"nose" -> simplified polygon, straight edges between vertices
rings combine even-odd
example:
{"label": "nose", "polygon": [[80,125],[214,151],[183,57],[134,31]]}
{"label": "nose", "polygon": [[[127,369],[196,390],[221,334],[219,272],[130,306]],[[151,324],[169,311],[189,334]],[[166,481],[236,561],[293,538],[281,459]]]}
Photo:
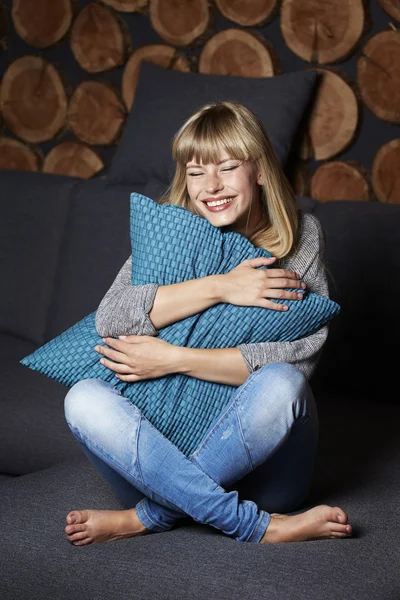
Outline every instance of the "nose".
{"label": "nose", "polygon": [[223,185],[218,175],[219,174],[214,174],[210,173],[207,175],[206,184],[206,189],[207,193],[215,193],[215,191],[222,189]]}

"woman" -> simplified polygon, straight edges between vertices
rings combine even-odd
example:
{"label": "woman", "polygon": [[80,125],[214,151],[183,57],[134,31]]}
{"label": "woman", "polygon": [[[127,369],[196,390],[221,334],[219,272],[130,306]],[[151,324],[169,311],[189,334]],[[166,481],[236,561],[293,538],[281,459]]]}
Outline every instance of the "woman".
{"label": "woman", "polygon": [[[197,349],[177,347],[155,337],[157,330],[221,302],[280,310],[287,308],[273,299],[301,299],[302,294],[284,288],[303,288],[328,296],[327,282],[320,258],[323,238],[318,220],[297,210],[294,195],[274,155],[273,149],[259,119],[244,106],[234,102],[220,102],[206,105],[185,122],[174,138],[172,152],[177,167],[171,186],[161,201],[182,205],[224,231],[235,231],[247,237],[255,246],[267,248],[274,257],[246,260],[227,273],[169,285],[131,286],[129,258],[97,310],[96,327],[107,346],[97,348],[102,362],[122,380],[130,382],[176,373],[237,386],[230,402],[191,457],[186,456],[145,419],[141,412],[113,386],[95,378],[75,383],[65,398],[65,418],[83,450],[128,507],[123,511],[73,510],[66,517],[65,533],[74,546],[169,530],[189,515],[196,521],[212,526],[239,541],[269,543],[351,536],[352,529],[342,508],[321,505],[296,515],[281,514],[295,510],[305,501],[310,487],[318,439],[318,415],[309,380],[328,332],[328,325],[307,338],[291,342],[244,344],[228,349]],[[246,500],[241,500],[237,490],[226,490],[246,476]],[[275,268],[260,270],[261,264]]]}

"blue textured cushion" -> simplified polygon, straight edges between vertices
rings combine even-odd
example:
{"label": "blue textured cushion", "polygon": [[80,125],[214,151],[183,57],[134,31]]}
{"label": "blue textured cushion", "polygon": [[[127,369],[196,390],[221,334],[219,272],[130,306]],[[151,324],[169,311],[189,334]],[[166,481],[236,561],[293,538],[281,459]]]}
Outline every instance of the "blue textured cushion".
{"label": "blue textured cushion", "polygon": [[[115,386],[140,409],[147,419],[184,453],[188,456],[195,450],[207,431],[227,404],[236,387],[177,374],[130,383],[119,381],[113,371],[99,363],[100,355],[93,349],[96,344],[105,345],[95,328],[94,312],[20,362],[68,386],[87,378],[101,378]],[[226,273],[246,259],[271,255],[268,251],[254,246],[248,239],[236,232],[223,232],[203,218],[182,207],[170,204],[160,205],[143,195],[132,193],[131,203],[132,285],[154,282],[165,285],[210,275]],[[159,337],[174,345],[198,348],[230,348],[242,343],[273,341],[290,341],[312,334],[340,311],[339,305],[327,298],[305,291],[303,301],[285,300],[289,307],[288,311],[280,312],[260,307],[234,305],[222,302],[202,312],[160,329]]]}

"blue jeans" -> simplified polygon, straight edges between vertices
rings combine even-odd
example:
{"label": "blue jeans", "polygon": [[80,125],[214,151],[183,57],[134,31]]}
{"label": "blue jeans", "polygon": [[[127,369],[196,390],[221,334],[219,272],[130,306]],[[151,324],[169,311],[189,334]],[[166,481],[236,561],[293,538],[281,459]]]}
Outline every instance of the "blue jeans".
{"label": "blue jeans", "polygon": [[[159,532],[172,529],[180,519],[190,517],[195,521],[212,526],[239,541],[259,543],[271,520],[270,512],[287,512],[295,510],[306,499],[311,483],[318,441],[319,426],[316,404],[308,381],[300,371],[288,363],[273,363],[253,372],[233,393],[231,401],[207,433],[198,448],[188,458],[149,422],[135,405],[110,384],[98,379],[82,380],[71,387],[65,398],[65,414],[67,423],[85,453],[117,493],[128,508],[135,506],[138,517],[148,530]],[[238,488],[226,491],[240,480],[244,485],[246,500],[240,500]]]}

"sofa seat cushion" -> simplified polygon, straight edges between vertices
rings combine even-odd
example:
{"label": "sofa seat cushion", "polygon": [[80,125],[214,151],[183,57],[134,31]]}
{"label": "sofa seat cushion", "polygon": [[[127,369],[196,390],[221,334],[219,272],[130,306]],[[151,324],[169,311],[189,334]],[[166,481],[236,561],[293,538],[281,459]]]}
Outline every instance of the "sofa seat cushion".
{"label": "sofa seat cushion", "polygon": [[[392,406],[383,411],[367,402],[362,410],[347,397],[318,398],[321,426],[320,448],[312,491],[306,503],[294,515],[321,503],[341,507],[347,514],[354,532],[351,538],[265,545],[240,543],[211,527],[188,520],[167,532],[80,547],[70,544],[64,532],[66,514],[73,509],[120,509],[125,507],[84,455],[41,471],[2,483],[2,509],[0,513],[2,577],[0,583],[0,596],[6,600],[21,598],[53,598],[57,587],[57,600],[86,597],[101,600],[122,600],[133,597],[143,600],[162,599],[185,600],[263,598],[275,600],[336,600],[340,598],[386,600],[397,598],[400,555],[399,534],[400,510],[398,499],[400,480],[400,446],[396,428],[400,417],[400,406]],[[245,490],[239,495],[246,500]]]}
{"label": "sofa seat cushion", "polygon": [[64,399],[68,389],[63,385],[23,366],[19,362],[20,357],[33,345],[28,342],[0,333],[0,354],[2,367],[0,371],[0,472],[17,475],[29,473],[55,464],[69,457],[79,455],[80,449],[65,421],[64,412]]}

